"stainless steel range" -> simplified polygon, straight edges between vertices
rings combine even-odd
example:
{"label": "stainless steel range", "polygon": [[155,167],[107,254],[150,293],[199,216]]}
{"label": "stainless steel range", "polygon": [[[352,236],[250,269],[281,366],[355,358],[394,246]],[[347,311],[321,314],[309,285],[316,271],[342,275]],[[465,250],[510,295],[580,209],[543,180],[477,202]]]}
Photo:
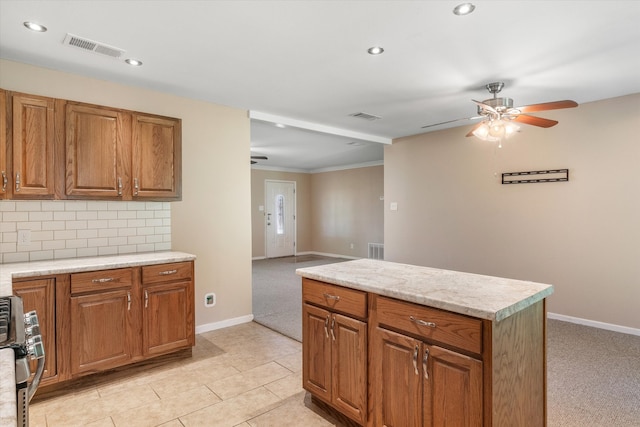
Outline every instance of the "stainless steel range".
{"label": "stainless steel range", "polygon": [[[15,366],[17,413],[17,426],[24,427],[29,426],[28,415],[28,405],[40,382],[44,368],[45,360],[44,347],[40,333],[38,319],[35,311],[24,313],[22,299],[17,296],[0,297],[0,348],[12,348],[15,356]],[[37,358],[36,372],[31,381],[29,379],[31,375],[29,361]]]}

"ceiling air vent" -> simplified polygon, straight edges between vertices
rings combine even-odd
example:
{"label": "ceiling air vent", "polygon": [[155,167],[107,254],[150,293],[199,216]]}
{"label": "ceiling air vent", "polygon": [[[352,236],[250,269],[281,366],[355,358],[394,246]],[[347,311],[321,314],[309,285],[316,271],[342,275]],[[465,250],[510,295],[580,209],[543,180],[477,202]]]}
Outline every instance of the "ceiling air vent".
{"label": "ceiling air vent", "polygon": [[349,115],[353,117],[359,118],[370,121],[377,120],[381,119],[381,117],[366,113],[362,112],[357,112],[359,113],[354,113]]}
{"label": "ceiling air vent", "polygon": [[84,50],[108,56],[116,59],[120,58],[124,55],[125,51],[116,47],[111,46],[67,33],[65,38],[63,44]]}

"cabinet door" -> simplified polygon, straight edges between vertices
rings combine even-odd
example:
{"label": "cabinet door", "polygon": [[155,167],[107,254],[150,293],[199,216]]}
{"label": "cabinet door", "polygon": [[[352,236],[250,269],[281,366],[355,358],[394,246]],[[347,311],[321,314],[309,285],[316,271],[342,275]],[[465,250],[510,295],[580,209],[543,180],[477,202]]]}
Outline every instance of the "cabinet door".
{"label": "cabinet door", "polygon": [[418,427],[422,425],[422,378],[419,357],[422,343],[410,337],[377,327],[373,343],[374,377],[373,384],[375,425],[389,427]]}
{"label": "cabinet door", "polygon": [[424,345],[423,349],[422,358],[424,373],[424,426],[478,427],[483,425],[482,382],[482,362],[467,356],[435,346]]}
{"label": "cabinet door", "polygon": [[102,293],[71,297],[71,319],[70,323],[71,333],[71,343],[70,350],[72,375],[76,375],[92,373],[126,364],[132,357],[132,335],[131,296],[130,291],[126,289]]}
{"label": "cabinet door", "polygon": [[133,143],[132,158],[133,198],[159,199],[179,199],[181,195],[181,120],[141,114],[133,114]]}
{"label": "cabinet door", "polygon": [[344,414],[364,425],[366,421],[367,395],[367,324],[363,322],[338,314],[333,314],[331,322],[332,354],[332,365],[333,369],[332,384],[332,401],[335,407]]}
{"label": "cabinet door", "polygon": [[143,355],[147,357],[166,353],[178,349],[193,346],[195,342],[194,329],[193,294],[191,282],[180,282],[175,283],[144,286],[143,333]]}
{"label": "cabinet door", "polygon": [[[42,379],[44,384],[47,378],[55,377],[57,373],[55,316],[55,279],[51,278],[45,279],[35,279],[22,282],[17,282],[13,284],[13,290],[14,294],[21,297],[23,301],[23,306],[25,313],[31,311],[36,311],[40,327],[40,331],[44,345],[45,351],[45,366]],[[31,372],[34,373],[38,362],[34,360],[30,364]]]}
{"label": "cabinet door", "polygon": [[83,198],[130,199],[130,185],[129,181],[130,169],[130,114],[113,109],[74,103],[66,103],[66,141],[65,145],[66,159],[66,195],[70,198]]}
{"label": "cabinet door", "polygon": [[7,94],[5,90],[0,89],[0,200],[3,199],[8,198],[9,174],[7,158],[9,154],[8,147],[8,133],[7,118],[8,114],[7,105]]}
{"label": "cabinet door", "polygon": [[12,198],[16,199],[25,198],[53,198],[55,194],[54,173],[54,99],[15,93],[12,96]]}
{"label": "cabinet door", "polygon": [[326,310],[304,303],[303,308],[303,387],[308,391],[328,403],[331,403],[332,380],[331,361],[331,339],[329,335],[329,330],[331,318],[331,313]]}

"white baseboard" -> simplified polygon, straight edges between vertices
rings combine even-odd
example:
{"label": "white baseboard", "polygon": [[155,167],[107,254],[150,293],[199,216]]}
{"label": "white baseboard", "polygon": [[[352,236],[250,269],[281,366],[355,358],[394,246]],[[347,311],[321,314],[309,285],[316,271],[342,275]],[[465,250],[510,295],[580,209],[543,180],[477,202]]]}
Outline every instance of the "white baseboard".
{"label": "white baseboard", "polygon": [[202,333],[215,330],[246,323],[253,321],[254,317],[252,313],[251,315],[242,316],[217,322],[196,326],[195,330],[196,334]]}
{"label": "white baseboard", "polygon": [[253,256],[252,261],[257,260],[267,259],[266,258],[266,256],[257,256],[259,257],[254,257]]}
{"label": "white baseboard", "polygon": [[305,252],[305,254],[309,254],[321,256],[338,258],[355,259],[360,259],[363,257],[356,257],[339,254],[326,253],[320,252],[310,251],[312,252]]}
{"label": "white baseboard", "polygon": [[623,333],[631,335],[640,336],[640,329],[633,328],[619,325],[612,324],[580,318],[558,314],[549,312],[546,316],[550,319],[558,320],[597,328],[617,332]]}

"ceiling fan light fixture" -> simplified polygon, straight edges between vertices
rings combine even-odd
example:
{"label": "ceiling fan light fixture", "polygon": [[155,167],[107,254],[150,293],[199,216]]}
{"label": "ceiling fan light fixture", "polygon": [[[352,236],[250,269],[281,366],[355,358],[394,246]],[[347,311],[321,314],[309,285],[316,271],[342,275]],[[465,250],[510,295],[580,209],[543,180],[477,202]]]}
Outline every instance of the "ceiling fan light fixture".
{"label": "ceiling fan light fixture", "polygon": [[44,26],[35,22],[27,21],[23,23],[24,26],[30,30],[37,32],[46,32],[47,28]]}
{"label": "ceiling fan light fixture", "polygon": [[143,63],[141,61],[134,59],[130,58],[125,60],[126,63],[132,66],[142,66]]}
{"label": "ceiling fan light fixture", "polygon": [[471,3],[463,3],[458,5],[453,9],[453,13],[456,15],[461,16],[467,15],[473,12],[476,6]]}
{"label": "ceiling fan light fixture", "polygon": [[370,47],[367,51],[370,55],[379,55],[383,53],[384,51],[383,47],[375,46],[374,47]]}

